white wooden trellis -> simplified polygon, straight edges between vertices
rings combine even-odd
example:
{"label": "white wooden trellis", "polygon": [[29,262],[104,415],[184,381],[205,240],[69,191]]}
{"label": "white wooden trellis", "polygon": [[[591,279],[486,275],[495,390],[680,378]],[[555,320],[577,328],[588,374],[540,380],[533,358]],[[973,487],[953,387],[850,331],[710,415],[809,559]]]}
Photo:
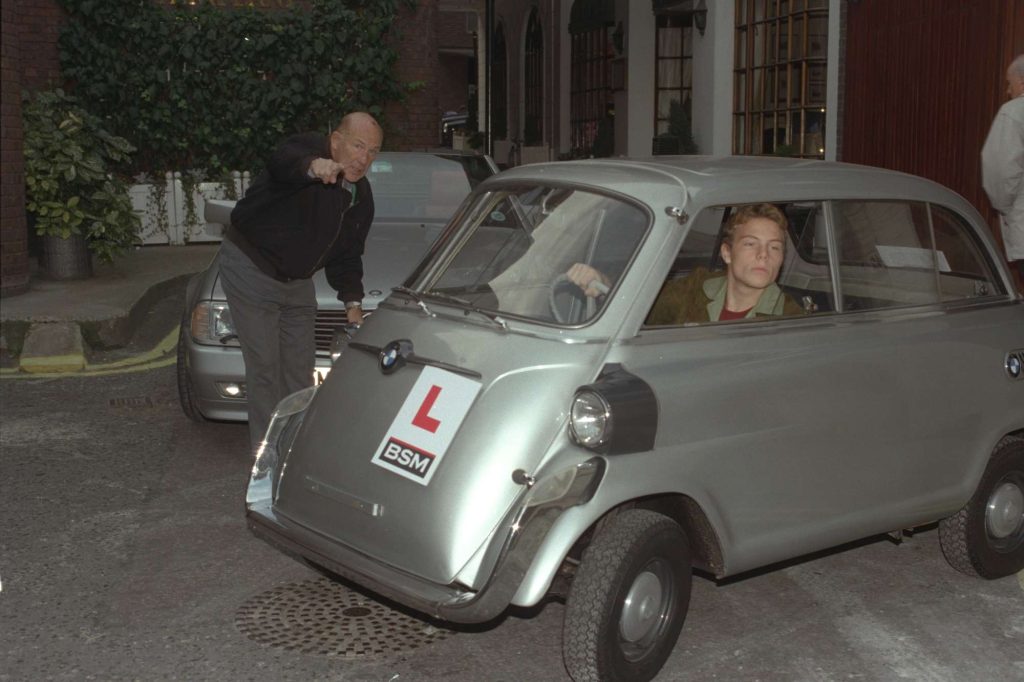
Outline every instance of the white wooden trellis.
{"label": "white wooden trellis", "polygon": [[[208,223],[203,219],[205,200],[228,198],[227,188],[221,182],[202,182],[197,184],[192,196],[194,220],[190,220],[181,172],[167,172],[164,176],[163,211],[159,205],[159,200],[149,184],[138,184],[130,186],[129,193],[134,211],[139,215],[141,223],[140,236],[143,245],[181,245],[190,243],[219,242],[226,226],[216,223]],[[252,180],[248,172],[241,173],[236,171],[231,174],[236,196],[241,198]]]}

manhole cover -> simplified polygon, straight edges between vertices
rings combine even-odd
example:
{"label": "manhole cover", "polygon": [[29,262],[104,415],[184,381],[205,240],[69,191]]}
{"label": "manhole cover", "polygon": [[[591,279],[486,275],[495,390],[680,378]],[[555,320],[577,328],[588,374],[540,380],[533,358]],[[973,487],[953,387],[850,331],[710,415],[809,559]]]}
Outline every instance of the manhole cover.
{"label": "manhole cover", "polygon": [[394,610],[326,578],[280,586],[250,599],[237,610],[235,621],[236,627],[249,638],[262,644],[308,654],[353,658],[392,654],[417,648],[447,638],[452,632]]}

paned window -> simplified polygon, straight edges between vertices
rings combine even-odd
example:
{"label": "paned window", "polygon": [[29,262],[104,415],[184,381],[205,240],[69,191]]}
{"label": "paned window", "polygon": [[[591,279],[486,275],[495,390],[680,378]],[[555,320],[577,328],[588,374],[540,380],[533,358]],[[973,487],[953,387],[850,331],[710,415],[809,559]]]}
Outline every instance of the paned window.
{"label": "paned window", "polygon": [[543,34],[536,7],[533,7],[528,21],[525,44],[524,65],[524,143],[526,145],[535,145],[541,143],[543,136]]}
{"label": "paned window", "polygon": [[492,51],[493,49],[491,96],[492,107],[491,116],[492,135],[494,139],[507,139],[508,131],[507,121],[508,117],[508,68],[506,40],[503,24],[499,22],[495,28]]}
{"label": "paned window", "polygon": [[824,139],[828,34],[828,0],[736,0],[736,37],[735,46],[733,151],[737,154],[772,154],[811,158],[824,158]]}
{"label": "paned window", "polygon": [[693,43],[691,14],[667,14],[656,16],[656,80],[655,133],[659,135],[670,133],[679,134],[674,130],[670,130],[671,126],[674,102],[686,112],[690,112],[692,91],[692,65]]}
{"label": "paned window", "polygon": [[571,149],[575,155],[588,155],[592,150],[600,123],[605,116],[611,100],[611,90],[609,86],[609,67],[613,52],[607,26],[571,34],[571,100],[570,107],[571,129]]}

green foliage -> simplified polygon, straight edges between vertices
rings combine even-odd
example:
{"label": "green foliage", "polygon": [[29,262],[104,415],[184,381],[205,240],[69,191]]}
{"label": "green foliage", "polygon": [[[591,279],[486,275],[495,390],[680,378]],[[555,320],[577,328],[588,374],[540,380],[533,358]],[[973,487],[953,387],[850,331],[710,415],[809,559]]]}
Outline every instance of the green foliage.
{"label": "green foliage", "polygon": [[219,7],[205,1],[193,6],[187,2],[161,3],[150,0],[60,0],[70,15],[59,42],[62,71],[78,95],[119,134],[133,141],[144,153],[137,156],[133,171],[158,175],[167,170],[207,169],[214,178],[229,170],[257,170],[284,135],[305,130],[330,130],[349,111],[366,110],[380,118],[385,102],[401,100],[408,89],[396,82],[391,72],[397,55],[386,39],[400,0],[314,0],[282,10],[261,10],[254,7]]}
{"label": "green foliage", "polygon": [[83,109],[74,99],[60,90],[40,92],[32,99],[26,97],[23,108],[27,209],[35,214],[37,234],[66,238],[74,234],[84,234],[91,250],[102,260],[108,261],[134,243],[139,229],[139,219],[132,209],[125,180],[113,174],[115,167],[127,164],[134,149],[125,139],[112,135],[103,128],[99,118]]}

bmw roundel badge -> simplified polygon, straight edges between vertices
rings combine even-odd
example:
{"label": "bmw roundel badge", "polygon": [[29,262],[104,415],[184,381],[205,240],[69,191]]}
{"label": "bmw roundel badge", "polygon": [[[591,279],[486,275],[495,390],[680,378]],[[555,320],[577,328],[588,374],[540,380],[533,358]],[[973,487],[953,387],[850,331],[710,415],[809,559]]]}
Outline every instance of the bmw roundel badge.
{"label": "bmw roundel badge", "polygon": [[412,344],[410,340],[405,339],[401,339],[390,342],[382,348],[379,354],[379,367],[384,374],[390,374],[396,371],[405,365],[406,358],[412,354]]}
{"label": "bmw roundel badge", "polygon": [[1020,379],[1022,375],[1022,369],[1024,369],[1024,351],[1013,351],[1007,355],[1005,362],[1005,368],[1011,379]]}

